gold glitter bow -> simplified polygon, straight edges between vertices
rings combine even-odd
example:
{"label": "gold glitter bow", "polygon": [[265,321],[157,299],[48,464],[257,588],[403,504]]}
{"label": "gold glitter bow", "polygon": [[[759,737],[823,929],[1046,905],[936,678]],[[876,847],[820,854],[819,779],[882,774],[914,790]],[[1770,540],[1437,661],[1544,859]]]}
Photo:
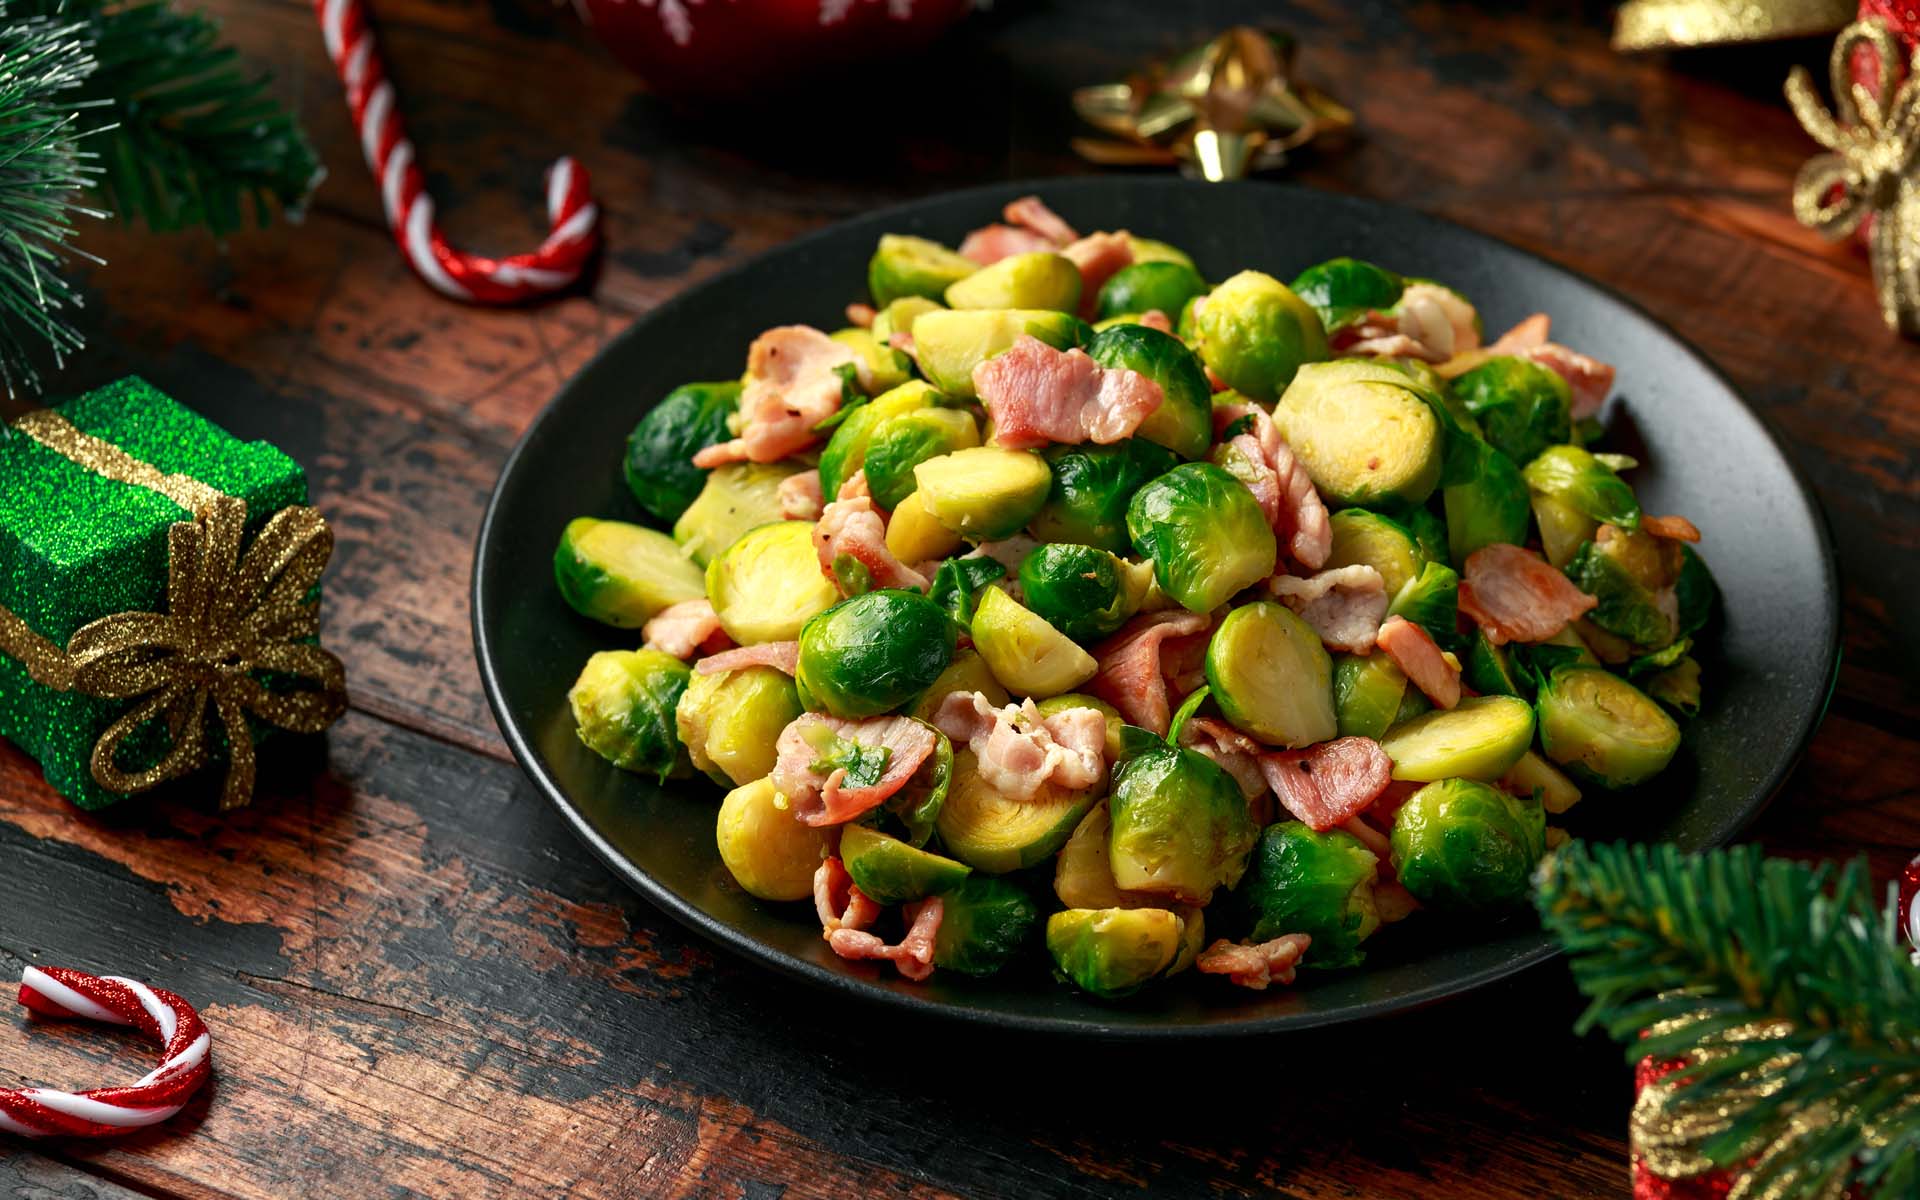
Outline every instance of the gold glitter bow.
{"label": "gold glitter bow", "polygon": [[1183,165],[1211,181],[1242,178],[1250,171],[1280,166],[1288,151],[1324,134],[1345,131],[1353,125],[1354,115],[1322,92],[1293,78],[1294,40],[1288,36],[1239,25],[1166,64],[1154,64],[1126,80],[1078,89],[1073,96],[1074,109],[1089,123],[1124,141],[1074,138],[1074,149],[1090,161],[1107,165]]}
{"label": "gold glitter bow", "polygon": [[[44,409],[16,423],[18,428],[97,474],[156,490],[196,512],[194,520],[175,522],[168,529],[168,582],[166,612],[122,612],[98,618],[74,632],[64,651],[0,605],[0,650],[21,660],[35,680],[53,689],[137,703],[102,732],[89,763],[94,780],[115,793],[133,794],[196,770],[208,761],[208,726],[216,716],[225,730],[229,759],[221,807],[239,807],[252,799],[256,758],[247,714],[294,733],[321,733],[345,708],[344,669],[339,659],[310,640],[319,634],[318,606],[311,598],[332,551],[332,532],[316,508],[295,505],[276,512],[243,551],[246,504],[183,476],[165,475]],[[165,723],[169,746],[158,763],[130,772],[118,763],[126,740],[157,720]],[[255,675],[263,672],[276,682],[272,687]]]}
{"label": "gold glitter bow", "polygon": [[[1871,265],[1883,318],[1889,327],[1908,337],[1920,332],[1920,192],[1914,177],[1915,160],[1920,154],[1920,80],[1892,33],[1878,20],[1862,20],[1845,27],[1834,44],[1829,66],[1835,100],[1833,113],[1822,106],[1806,70],[1796,67],[1788,79],[1785,94],[1805,131],[1830,151],[1808,160],[1798,172],[1792,197],[1798,221],[1834,240],[1850,235],[1865,221],[1872,219],[1868,240]],[[1868,50],[1877,57],[1877,88],[1870,89],[1852,80],[1851,65],[1857,51]]]}

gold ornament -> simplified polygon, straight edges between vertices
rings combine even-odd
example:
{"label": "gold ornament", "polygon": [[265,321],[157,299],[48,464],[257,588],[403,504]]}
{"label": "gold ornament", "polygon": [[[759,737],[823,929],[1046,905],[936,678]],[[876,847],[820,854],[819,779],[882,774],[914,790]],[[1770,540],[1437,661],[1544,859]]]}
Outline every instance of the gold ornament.
{"label": "gold ornament", "polygon": [[[319,631],[318,607],[312,597],[332,550],[332,532],[316,508],[295,505],[276,512],[243,552],[246,504],[189,477],[164,473],[76,427],[52,410],[38,410],[15,422],[16,428],[97,475],[157,491],[196,515],[168,528],[168,590],[166,612],[121,612],[96,619],[76,631],[62,650],[0,604],[0,651],[21,661],[35,680],[51,689],[140,702],[109,726],[94,745],[89,767],[96,782],[115,792],[131,795],[196,770],[208,760],[208,726],[217,717],[225,729],[230,754],[221,807],[236,808],[251,800],[256,761],[247,713],[293,733],[321,733],[345,708],[344,669],[339,659],[313,642]],[[160,761],[140,771],[122,769],[117,756],[127,738],[154,721],[165,721],[170,745]],[[290,686],[269,688],[254,673],[269,672]]]}
{"label": "gold ornament", "polygon": [[1290,36],[1239,25],[1165,64],[1154,64],[1124,81],[1080,88],[1073,95],[1074,108],[1084,120],[1123,141],[1073,138],[1074,150],[1091,161],[1105,165],[1178,165],[1211,181],[1234,179],[1283,164],[1287,152],[1319,136],[1344,132],[1354,124],[1353,114],[1319,90],[1293,78],[1294,41]]}
{"label": "gold ornament", "polygon": [[1830,32],[1840,29],[1856,16],[1857,0],[1627,0],[1618,10],[1611,46],[1617,51],[1626,52],[1760,41]]}
{"label": "gold ornament", "polygon": [[[1916,79],[1916,63],[1903,56],[1896,39],[1883,23],[1869,19],[1849,24],[1834,43],[1829,68],[1835,100],[1833,113],[1823,107],[1805,69],[1795,67],[1785,89],[1798,120],[1811,136],[1830,151],[1806,161],[1795,180],[1793,202],[1796,219],[1830,239],[1844,238],[1871,218],[1868,249],[1882,315],[1889,328],[1909,337],[1920,332],[1920,194],[1914,175],[1915,158],[1920,154],[1920,79]],[[1856,50],[1865,48],[1877,56],[1877,88],[1871,90],[1853,80],[1850,67]]]}

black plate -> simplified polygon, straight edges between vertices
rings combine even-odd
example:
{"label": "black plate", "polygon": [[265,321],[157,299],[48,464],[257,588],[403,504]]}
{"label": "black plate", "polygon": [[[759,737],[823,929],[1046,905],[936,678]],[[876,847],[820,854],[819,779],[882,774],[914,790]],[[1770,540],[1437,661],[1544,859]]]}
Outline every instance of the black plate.
{"label": "black plate", "polygon": [[681,381],[737,376],[749,341],[767,326],[800,321],[835,329],[847,300],[865,295],[865,264],[881,232],[915,232],[952,244],[1014,197],[1036,190],[1080,229],[1131,229],[1186,248],[1210,279],[1252,266],[1286,279],[1308,264],[1345,253],[1448,282],[1476,301],[1492,332],[1538,310],[1552,314],[1556,337],[1619,367],[1613,439],[1644,452],[1633,482],[1650,512],[1687,514],[1706,532],[1702,549],[1725,592],[1725,622],[1707,657],[1706,704],[1673,768],[1654,785],[1623,797],[1588,797],[1568,822],[1583,834],[1671,840],[1688,849],[1724,843],[1754,817],[1786,777],[1819,720],[1835,674],[1838,642],[1837,589],[1828,533],[1816,505],[1771,437],[1719,373],[1676,336],[1624,300],[1547,262],[1454,225],[1377,203],[1270,184],[1205,185],[1174,179],[1099,178],[991,186],[893,208],[802,238],[693,289],[639,319],[563,388],[507,460],[480,533],[474,576],[474,624],[480,668],[494,712],[519,762],[591,848],[631,885],[690,926],[754,959],[806,980],[910,1009],[1008,1027],[1104,1036],[1199,1036],[1297,1029],[1389,1013],[1478,987],[1554,954],[1528,913],[1469,928],[1423,916],[1374,937],[1365,969],[1325,975],[1308,972],[1298,986],[1256,994],[1189,977],[1120,1005],[1097,1004],[1051,981],[1039,960],[985,982],[940,973],[924,986],[833,957],[807,907],[760,904],[733,886],[713,844],[717,790],[701,781],[664,787],[609,767],[575,739],[564,695],[591,652],[638,641],[575,616],[551,584],[549,560],[563,524],[581,514],[640,519],[618,471],[625,435],[648,405]]}

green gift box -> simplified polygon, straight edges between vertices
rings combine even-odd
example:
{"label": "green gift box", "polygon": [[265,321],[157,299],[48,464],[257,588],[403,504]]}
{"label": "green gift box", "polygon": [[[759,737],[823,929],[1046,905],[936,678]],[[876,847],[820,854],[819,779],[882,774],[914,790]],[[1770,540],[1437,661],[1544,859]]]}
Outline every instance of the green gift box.
{"label": "green gift box", "polygon": [[345,700],[338,662],[317,646],[318,576],[332,545],[329,531],[306,501],[306,475],[295,461],[271,444],[238,440],[135,376],[16,420],[0,439],[0,734],[38,759],[51,786],[83,808],[104,808],[131,793],[223,757],[229,764],[227,803],[244,803],[252,785],[253,740],[271,725],[315,732],[336,717]]}

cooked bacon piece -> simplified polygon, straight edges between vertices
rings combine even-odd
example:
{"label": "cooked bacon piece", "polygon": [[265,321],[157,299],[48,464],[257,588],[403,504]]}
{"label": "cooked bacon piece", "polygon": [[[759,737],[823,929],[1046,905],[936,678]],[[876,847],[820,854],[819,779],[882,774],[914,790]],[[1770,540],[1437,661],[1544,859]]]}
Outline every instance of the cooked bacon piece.
{"label": "cooked bacon piece", "polygon": [[1216,718],[1195,716],[1188,720],[1182,730],[1181,743],[1211,759],[1231,776],[1249,802],[1249,808],[1256,824],[1264,827],[1271,820],[1270,792],[1258,758],[1268,749],[1226,722]]}
{"label": "cooked bacon piece", "polygon": [[1228,441],[1228,446],[1243,457],[1247,465],[1245,474],[1239,466],[1235,465],[1235,474],[1254,496],[1270,526],[1278,526],[1281,521],[1282,495],[1278,476],[1265,454],[1258,436],[1250,433],[1237,434]]}
{"label": "cooked bacon piece", "polygon": [[881,906],[862,893],[852,881],[840,857],[830,856],[823,860],[813,877],[813,894],[818,915],[823,927],[823,937],[829,937],[841,929],[861,930],[870,926],[883,911]]}
{"label": "cooked bacon piece", "polygon": [[845,311],[846,317],[850,325],[860,328],[870,329],[878,315],[876,309],[872,305],[861,302],[855,302],[847,305]]}
{"label": "cooked bacon piece", "polygon": [[899,350],[912,356],[917,356],[917,346],[910,332],[904,331],[895,331],[889,335],[888,344],[891,348]]}
{"label": "cooked bacon piece", "polygon": [[1443,653],[1424,628],[1395,615],[1380,627],[1376,642],[1437,707],[1451,709],[1457,705],[1462,695],[1460,668]]}
{"label": "cooked bacon piece", "polygon": [[644,624],[642,631],[644,648],[659,650],[683,660],[691,659],[696,653],[714,654],[732,646],[732,640],[723,632],[711,603],[703,598],[671,604]]}
{"label": "cooked bacon piece", "polygon": [[1133,262],[1131,244],[1126,233],[1097,232],[1075,240],[1061,249],[1061,254],[1073,262],[1080,272],[1082,281],[1079,315],[1084,319],[1091,319],[1097,310],[1099,290],[1113,274]]}
{"label": "cooked bacon piece", "polygon": [[996,708],[979,692],[954,692],[945,697],[933,718],[933,724],[956,743],[964,743],[976,756],[980,778],[996,791],[1014,800],[1029,801],[1047,787],[1077,792],[1098,785],[1105,777],[1106,718],[1092,708],[1068,708],[1042,719],[1032,700]]}
{"label": "cooked bacon piece", "polygon": [[1226,975],[1232,983],[1254,990],[1265,990],[1271,982],[1294,983],[1296,966],[1311,945],[1311,937],[1305,934],[1288,934],[1263,943],[1245,944],[1219,940],[1196,958],[1194,967],[1202,973]]}
{"label": "cooked bacon piece", "polygon": [[1064,246],[1079,239],[1078,233],[1036,196],[1029,195],[1010,202],[1003,208],[1002,216],[1009,223],[1029,230],[1048,239],[1058,246]]}
{"label": "cooked bacon piece", "polygon": [[695,670],[703,675],[754,666],[771,666],[790,676],[795,674],[797,667],[798,641],[781,641],[764,643],[728,650],[702,658],[695,664]]}
{"label": "cooked bacon piece", "polygon": [[978,394],[995,425],[993,444],[1014,449],[1035,449],[1049,444],[1114,443],[1129,437],[1164,402],[1160,385],[1138,372],[1124,368],[1102,368],[1080,349],[1062,352],[1029,335],[1021,335],[1012,348],[977,365],[972,376]]}
{"label": "cooked bacon piece", "polygon": [[968,234],[959,247],[959,254],[983,266],[989,266],[1005,258],[1024,253],[1058,250],[1060,244],[1030,230],[1004,224],[993,223],[974,230]]}
{"label": "cooked bacon piece", "polygon": [[1391,847],[1389,838],[1369,823],[1360,815],[1355,815],[1340,824],[1341,828],[1353,836],[1369,849],[1382,863],[1390,861]]}
{"label": "cooked bacon piece", "polygon": [[1469,555],[1459,587],[1459,609],[1475,621],[1493,644],[1545,641],[1596,606],[1598,599],[1583,592],[1536,553],[1510,544],[1496,542]]}
{"label": "cooked bacon piece", "polygon": [[1413,781],[1392,781],[1368,810],[1369,815],[1379,824],[1391,828],[1394,816],[1407,800],[1425,784]]}
{"label": "cooked bacon piece", "polygon": [[1406,287],[1393,314],[1373,310],[1361,321],[1334,335],[1333,348],[1343,354],[1416,358],[1437,363],[1479,349],[1480,337],[1473,308],[1451,291],[1434,285],[1417,283]]}
{"label": "cooked bacon piece", "polygon": [[[1382,925],[1395,923],[1411,915],[1420,908],[1420,904],[1410,891],[1396,880],[1383,879],[1376,882],[1374,889],[1374,899],[1377,916]],[[1390,860],[1383,856],[1381,864],[1386,865]]]}
{"label": "cooked bacon piece", "polygon": [[824,504],[819,473],[817,469],[796,473],[783,480],[776,491],[783,518],[790,520],[815,520],[821,515]]}
{"label": "cooked bacon piece", "polygon": [[807,325],[775,327],[756,338],[750,347],[746,385],[739,398],[740,436],[699,451],[693,458],[694,465],[706,469],[741,461],[772,462],[807,448],[820,438],[813,427],[839,410],[843,383],[837,368],[851,363],[858,370],[864,365],[850,347]]}
{"label": "cooked bacon piece", "polygon": [[1319,572],[1307,578],[1281,575],[1269,579],[1268,588],[1289,608],[1301,616],[1329,649],[1364,655],[1370,653],[1389,605],[1384,580],[1375,567],[1365,564],[1355,564]]}
{"label": "cooked bacon piece", "polygon": [[917,982],[927,979],[933,972],[933,955],[938,931],[944,916],[944,902],[938,895],[905,907],[911,914],[911,924],[900,943],[889,946],[872,933],[845,927],[828,933],[827,940],[834,953],[849,960],[890,960],[905,978]]}
{"label": "cooked bacon piece", "polygon": [[1652,516],[1643,514],[1640,520],[1640,529],[1658,538],[1695,543],[1701,541],[1701,532],[1687,518],[1680,516]]}
{"label": "cooked bacon piece", "polygon": [[[842,824],[876,807],[906,784],[938,745],[932,729],[908,717],[888,716],[851,720],[805,712],[788,725],[776,741],[777,759],[770,779],[787,798],[798,821],[809,826]],[[869,747],[883,747],[890,751],[880,780],[865,787],[844,787],[845,767],[835,767],[829,773],[814,769],[819,752],[814,740],[828,741],[828,735]]]}
{"label": "cooked bacon piece", "polygon": [[1161,658],[1168,642],[1175,638],[1203,637],[1211,627],[1210,616],[1177,609],[1136,616],[1115,634],[1094,647],[1093,653],[1101,668],[1086,687],[1091,694],[1112,703],[1126,721],[1165,736],[1171,721],[1171,706]]}
{"label": "cooked bacon piece", "polygon": [[1259,758],[1265,778],[1285,809],[1317,831],[1332,829],[1369,807],[1391,779],[1392,763],[1380,746],[1369,738],[1348,735],[1301,750],[1267,752]]}
{"label": "cooked bacon piece", "polygon": [[1157,309],[1149,309],[1139,315],[1138,323],[1143,326],[1155,329],[1161,332],[1171,334],[1175,331],[1172,319],[1164,311]]}
{"label": "cooked bacon piece", "polygon": [[884,522],[866,491],[864,472],[857,472],[841,489],[840,497],[825,507],[814,527],[812,537],[821,571],[830,580],[835,580],[834,563],[843,556],[849,556],[866,568],[875,587],[923,590],[929,585],[927,577],[901,562],[886,546]]}
{"label": "cooked bacon piece", "polygon": [[1254,467],[1254,480],[1244,480],[1261,505],[1283,547],[1296,562],[1310,570],[1318,570],[1331,554],[1332,532],[1328,512],[1303,465],[1279,433],[1266,411],[1251,403],[1217,406],[1212,413],[1217,436],[1241,417],[1252,417],[1252,431],[1234,436],[1228,444],[1239,450]]}
{"label": "cooked bacon piece", "polygon": [[1514,355],[1522,356],[1527,352],[1547,343],[1551,330],[1551,319],[1546,313],[1535,313],[1523,319],[1485,348],[1485,357]]}

